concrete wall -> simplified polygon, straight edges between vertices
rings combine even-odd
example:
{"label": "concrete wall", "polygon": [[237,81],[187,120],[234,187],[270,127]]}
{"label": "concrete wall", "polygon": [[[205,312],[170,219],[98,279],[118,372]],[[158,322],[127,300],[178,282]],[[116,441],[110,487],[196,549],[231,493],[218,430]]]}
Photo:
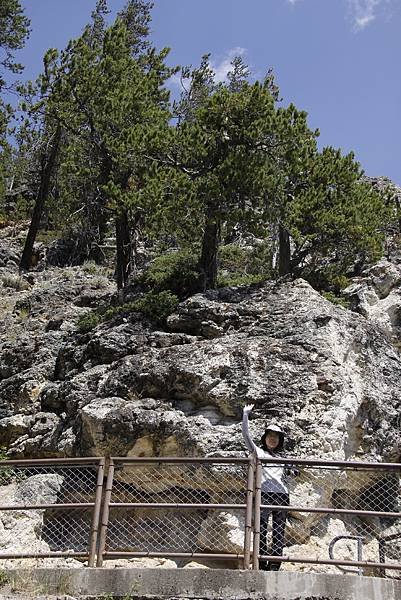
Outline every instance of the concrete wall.
{"label": "concrete wall", "polygon": [[[401,600],[401,581],[346,575],[305,574],[293,572],[259,572],[218,569],[130,569],[120,568],[106,569],[39,569],[31,570],[21,569],[8,571],[9,581],[9,590],[33,595],[37,598],[44,595],[97,596],[106,596],[142,598],[172,598],[238,600],[262,598],[268,600]],[[0,598],[10,597],[8,590],[0,590]]]}

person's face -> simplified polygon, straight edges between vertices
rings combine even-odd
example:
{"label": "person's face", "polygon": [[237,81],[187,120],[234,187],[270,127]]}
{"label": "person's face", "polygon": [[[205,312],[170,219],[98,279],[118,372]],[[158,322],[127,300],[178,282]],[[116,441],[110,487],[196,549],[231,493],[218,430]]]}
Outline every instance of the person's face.
{"label": "person's face", "polygon": [[268,431],[268,432],[265,437],[265,443],[267,448],[271,450],[273,450],[277,448],[280,442],[280,438],[278,433],[273,431]]}

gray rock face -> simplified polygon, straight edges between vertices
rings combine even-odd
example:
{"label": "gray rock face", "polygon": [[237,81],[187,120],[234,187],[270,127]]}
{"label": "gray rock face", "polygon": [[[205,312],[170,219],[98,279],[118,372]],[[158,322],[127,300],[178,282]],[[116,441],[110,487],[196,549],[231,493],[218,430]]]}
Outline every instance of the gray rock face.
{"label": "gray rock face", "polygon": [[354,310],[355,310],[376,324],[381,328],[384,334],[393,340],[401,340],[401,265],[392,263],[384,259],[369,269],[365,271],[361,277],[355,279],[353,283],[344,290],[344,295],[349,299]]}
{"label": "gray rock face", "polygon": [[[21,401],[22,385],[14,392],[8,387],[7,403],[9,415],[0,420],[0,436],[12,442],[11,449],[17,456],[63,454],[71,451],[75,454],[131,453],[143,438],[149,441],[149,454],[165,453],[165,440],[172,453],[198,456],[218,452],[239,452],[244,450],[239,424],[243,404],[253,402],[255,407],[251,429],[257,439],[267,421],[281,422],[288,434],[288,446],[293,455],[343,459],[361,456],[396,461],[400,455],[399,417],[401,393],[401,363],[398,351],[387,340],[381,329],[361,316],[330,303],[303,281],[279,285],[268,284],[257,289],[227,289],[193,297],[182,303],[168,321],[169,332],[155,331],[152,325],[137,320],[103,324],[87,335],[71,335],[59,347],[57,358],[53,360],[53,380],[38,383],[34,406],[41,413],[54,413],[41,425],[23,419],[29,412]],[[379,279],[383,294],[391,287],[385,275]]]}
{"label": "gray rock face", "polygon": [[[255,404],[250,423],[251,434],[258,440],[267,422],[279,423],[286,431],[288,456],[387,461],[401,461],[401,357],[393,340],[399,335],[398,308],[401,273],[398,265],[383,260],[365,273],[346,291],[359,314],[330,303],[304,281],[214,291],[192,297],[181,303],[163,330],[136,315],[117,317],[86,334],[78,333],[75,321],[98,303],[107,303],[113,287],[108,282],[100,289],[78,268],[52,272],[37,278],[31,290],[7,292],[0,300],[1,320],[0,365],[0,443],[8,446],[11,457],[38,457],[90,455],[178,456],[237,456],[245,453],[240,424],[243,405]],[[199,526],[198,545],[207,549],[206,534],[218,526],[226,535],[213,550],[239,551],[243,538],[243,515],[223,511],[208,515]],[[316,515],[308,516],[289,526],[289,538],[295,549],[308,543],[312,552],[328,540],[316,534]],[[322,481],[311,476],[293,484],[292,498],[318,505],[322,498]],[[350,489],[352,483],[333,477],[325,480],[325,501]],[[327,536],[345,531],[334,518],[327,526]],[[375,481],[366,480],[363,485],[374,485]],[[371,546],[372,558],[378,548]]]}

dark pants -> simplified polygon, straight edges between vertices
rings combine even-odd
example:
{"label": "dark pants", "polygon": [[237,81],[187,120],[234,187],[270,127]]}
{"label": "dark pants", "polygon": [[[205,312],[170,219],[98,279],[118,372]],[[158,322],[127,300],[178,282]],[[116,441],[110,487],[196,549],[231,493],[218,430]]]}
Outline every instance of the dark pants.
{"label": "dark pants", "polygon": [[[284,542],[285,525],[288,512],[263,509],[261,516],[260,549],[260,555],[282,556],[283,552]],[[266,492],[262,492],[262,504],[289,506],[289,495],[285,493]],[[272,542],[270,551],[268,553],[267,543],[268,519],[272,511]],[[270,562],[267,566],[266,562],[262,562],[260,567],[264,570],[279,570],[281,563]]]}

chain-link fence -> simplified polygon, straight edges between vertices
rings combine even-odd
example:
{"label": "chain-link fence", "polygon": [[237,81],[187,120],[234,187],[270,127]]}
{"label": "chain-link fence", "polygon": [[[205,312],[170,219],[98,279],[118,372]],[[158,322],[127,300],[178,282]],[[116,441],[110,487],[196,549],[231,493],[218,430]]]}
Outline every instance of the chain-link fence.
{"label": "chain-link fence", "polygon": [[[259,555],[261,569],[276,570],[282,561],[282,569],[297,569],[329,572],[352,571],[362,574],[376,574],[397,576],[397,570],[401,569],[401,465],[393,464],[282,460],[259,460],[256,470],[254,537],[254,567],[257,567]],[[282,493],[272,493],[269,481],[274,475],[274,469],[284,470]]]}
{"label": "chain-link fence", "polygon": [[340,569],[366,575],[399,577],[401,572],[401,464],[363,463],[285,459],[255,460],[251,458],[113,458],[0,461],[0,560],[31,557],[70,557],[88,561],[89,566],[102,566],[104,559],[155,556],[186,560],[229,561],[244,568],[336,572]]}
{"label": "chain-link fence", "polygon": [[56,557],[64,556],[86,558],[92,567],[96,561],[97,537],[103,485],[105,460],[101,458],[87,459],[66,459],[20,460],[0,461],[0,561],[7,559]]}
{"label": "chain-link fence", "polygon": [[253,466],[250,459],[174,459],[170,458],[150,459],[126,459],[114,458],[109,473],[101,539],[98,565],[102,564],[103,558],[143,556],[167,556],[177,558],[194,557],[241,560],[249,567],[253,485]]}

